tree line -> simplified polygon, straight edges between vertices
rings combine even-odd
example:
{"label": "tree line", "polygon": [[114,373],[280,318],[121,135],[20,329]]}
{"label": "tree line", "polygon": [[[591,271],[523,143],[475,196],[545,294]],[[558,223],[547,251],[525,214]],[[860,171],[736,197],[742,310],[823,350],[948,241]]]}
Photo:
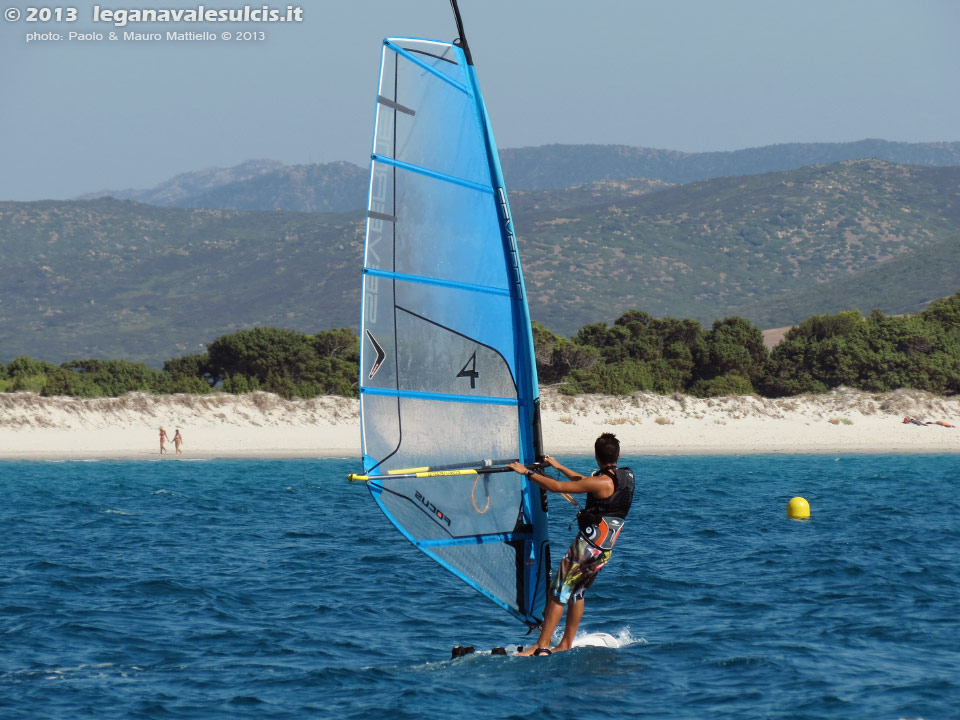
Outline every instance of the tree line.
{"label": "tree line", "polygon": [[572,339],[560,338],[541,326],[534,327],[535,347],[541,383],[557,383],[561,393],[629,394],[640,390],[666,394],[678,392],[701,397],[737,394],[758,394],[769,398],[826,392],[841,385],[875,393],[910,387],[946,396],[960,392],[960,293],[933,303],[925,310],[915,315],[891,316],[875,310],[866,318],[858,311],[813,316],[789,330],[771,353],[764,345],[762,332],[740,316],[716,321],[708,331],[692,320],[658,319],[640,311],[628,311],[609,327],[604,322],[583,326]]}
{"label": "tree line", "polygon": [[[825,392],[840,385],[877,393],[908,387],[946,396],[960,392],[960,293],[935,302],[918,314],[891,317],[875,309],[867,318],[858,311],[813,316],[789,330],[772,352],[765,347],[761,330],[739,317],[724,318],[705,330],[697,321],[655,317],[637,310],[628,311],[610,325],[602,322],[585,325],[571,338],[562,337],[534,322],[534,345],[540,382],[567,394],[594,393],[616,395],[647,391],[663,394],[683,393],[701,397],[742,394],[776,397]],[[168,360],[161,371],[123,360],[78,360],[56,365],[24,356],[0,367],[0,390],[81,397],[119,396],[132,390],[159,394],[268,391],[286,398],[331,395],[358,396],[359,339],[351,329],[328,330],[312,335],[277,328],[256,328],[220,336],[208,346],[207,352]]]}
{"label": "tree line", "polygon": [[203,394],[217,391],[240,394],[256,391],[271,392],[286,398],[309,398],[321,395],[356,396],[358,383],[359,339],[351,329],[328,330],[312,335],[277,328],[254,328],[221,336],[208,345],[206,353],[184,356],[166,361],[160,371],[143,364],[120,360],[76,360],[57,365],[27,357],[17,358],[5,366],[0,363],[0,388],[8,392],[33,391],[45,396],[62,395],[78,397],[116,397],[132,391],[166,394],[180,393]]}

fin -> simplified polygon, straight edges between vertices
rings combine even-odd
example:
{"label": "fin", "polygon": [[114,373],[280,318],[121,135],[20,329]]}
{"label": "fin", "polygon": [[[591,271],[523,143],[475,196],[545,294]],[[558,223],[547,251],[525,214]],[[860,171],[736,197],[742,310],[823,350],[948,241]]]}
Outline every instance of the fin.
{"label": "fin", "polygon": [[539,647],[534,651],[533,656],[548,656],[552,654],[551,650],[547,648],[543,647]]}

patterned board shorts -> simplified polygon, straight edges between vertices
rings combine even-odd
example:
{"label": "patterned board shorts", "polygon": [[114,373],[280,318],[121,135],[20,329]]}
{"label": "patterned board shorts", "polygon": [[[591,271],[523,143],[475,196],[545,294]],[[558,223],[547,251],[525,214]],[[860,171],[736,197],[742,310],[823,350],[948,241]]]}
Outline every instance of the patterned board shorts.
{"label": "patterned board shorts", "polygon": [[612,554],[612,550],[599,548],[587,541],[583,535],[578,533],[561,562],[550,590],[562,605],[572,600],[580,600],[604,565],[608,562]]}

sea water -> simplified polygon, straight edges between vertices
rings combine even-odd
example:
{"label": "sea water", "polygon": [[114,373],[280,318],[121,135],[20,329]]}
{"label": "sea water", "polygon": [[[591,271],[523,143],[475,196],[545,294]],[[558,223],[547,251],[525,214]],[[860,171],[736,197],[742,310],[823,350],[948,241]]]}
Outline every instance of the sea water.
{"label": "sea water", "polygon": [[[451,646],[509,647],[532,641],[516,621],[410,546],[386,521],[363,486],[344,481],[356,460],[0,462],[0,716],[6,720],[106,718],[650,718],[933,719],[960,718],[960,456],[859,456],[636,457],[626,460],[637,472],[637,499],[611,561],[588,594],[582,630],[617,636],[620,648],[587,647],[540,659],[475,655],[450,661]],[[551,538],[557,559],[570,541],[573,508],[556,496],[551,503]],[[786,502],[797,494],[809,500],[813,517],[804,523],[786,519]],[[560,458],[581,471],[592,469],[590,458]]]}

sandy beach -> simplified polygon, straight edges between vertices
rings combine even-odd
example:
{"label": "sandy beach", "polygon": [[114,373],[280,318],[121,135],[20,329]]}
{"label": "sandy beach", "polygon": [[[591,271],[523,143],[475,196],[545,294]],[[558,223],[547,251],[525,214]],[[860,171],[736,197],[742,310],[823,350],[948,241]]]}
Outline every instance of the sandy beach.
{"label": "sandy beach", "polygon": [[[960,452],[960,398],[944,398],[909,389],[880,395],[842,389],[823,395],[771,400],[752,396],[699,399],[680,395],[665,396],[643,393],[622,397],[587,395],[567,398],[546,387],[542,395],[543,438],[548,454],[589,454],[593,439],[602,431],[614,431],[622,441],[625,455],[687,454]],[[0,459],[152,458],[159,455],[159,428],[163,426],[171,439],[178,427],[184,437],[183,457],[359,457],[358,401],[336,397],[289,401],[263,392],[238,397],[228,394],[155,396],[135,392],[119,398],[83,399],[59,397],[46,399],[31,393],[0,394]],[[903,424],[904,416],[957,426]],[[174,458],[172,441],[167,443],[170,458]]]}

